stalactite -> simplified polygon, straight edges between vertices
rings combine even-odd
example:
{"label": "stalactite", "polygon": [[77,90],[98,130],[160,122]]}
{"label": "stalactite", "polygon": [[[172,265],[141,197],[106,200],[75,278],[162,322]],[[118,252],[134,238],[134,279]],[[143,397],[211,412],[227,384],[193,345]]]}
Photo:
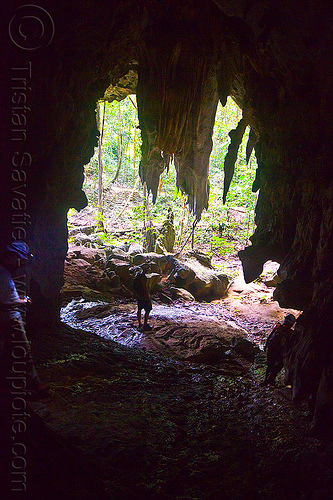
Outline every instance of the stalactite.
{"label": "stalactite", "polygon": [[224,180],[223,203],[226,203],[226,198],[233,176],[239,148],[242,141],[243,137],[247,124],[243,117],[239,122],[235,130],[230,131],[229,135],[231,142],[228,148],[228,151],[224,161],[224,173],[225,175]]}

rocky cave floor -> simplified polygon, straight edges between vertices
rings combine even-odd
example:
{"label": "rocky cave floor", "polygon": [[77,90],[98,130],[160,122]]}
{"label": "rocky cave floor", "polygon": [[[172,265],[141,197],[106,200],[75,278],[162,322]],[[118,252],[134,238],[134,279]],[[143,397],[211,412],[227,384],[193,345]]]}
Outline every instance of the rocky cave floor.
{"label": "rocky cave floor", "polygon": [[[276,388],[261,385],[265,371],[265,355],[258,349],[253,362],[233,353],[211,363],[188,362],[180,348],[186,336],[180,327],[180,338],[175,335],[175,324],[186,322],[189,333],[195,320],[202,320],[197,337],[207,338],[207,326],[213,321],[231,324],[231,328],[246,333],[246,338],[262,349],[269,331],[288,312],[299,313],[281,309],[272,299],[273,288],[267,287],[262,281],[246,285],[242,279],[238,259],[221,262],[215,257],[213,264],[223,269],[234,281],[227,298],[209,303],[189,302],[178,300],[167,306],[154,297],[151,317],[152,333],[138,332],[136,320],[136,305],[132,299],[118,298],[110,305],[78,299],[65,304],[62,313],[63,323],[54,330],[30,333],[40,377],[50,386],[53,395],[49,400],[29,402],[30,421],[26,435],[27,459],[27,497],[33,499],[108,499],[112,500],[157,499],[201,500],[208,499],[333,499],[333,446],[310,437],[306,403],[297,405],[290,401],[290,389],[283,386],[283,375],[279,377]],[[87,209],[71,218],[74,225],[93,225],[91,210]],[[271,263],[266,269],[266,279],[270,279],[277,268]]]}
{"label": "rocky cave floor", "polygon": [[[36,333],[32,339],[40,375],[51,387],[54,396],[47,400],[28,403],[34,413],[30,423],[31,432],[28,444],[28,491],[32,498],[77,499],[248,499],[331,499],[333,495],[333,446],[310,437],[306,404],[296,405],[290,401],[290,391],[282,385],[281,377],[275,388],[262,386],[265,365],[263,353],[257,354],[254,363],[224,360],[216,364],[192,363],[171,358],[142,343],[142,339],[155,336],[153,332],[141,334],[140,342],[129,347],[81,329],[62,324],[56,330]],[[248,338],[258,346],[263,343],[273,324],[285,314],[271,299],[271,291],[263,285],[240,286],[236,281],[227,298],[210,304],[186,303],[174,304],[175,308],[233,321],[248,332]],[[120,321],[135,329],[135,305],[127,300]]]}

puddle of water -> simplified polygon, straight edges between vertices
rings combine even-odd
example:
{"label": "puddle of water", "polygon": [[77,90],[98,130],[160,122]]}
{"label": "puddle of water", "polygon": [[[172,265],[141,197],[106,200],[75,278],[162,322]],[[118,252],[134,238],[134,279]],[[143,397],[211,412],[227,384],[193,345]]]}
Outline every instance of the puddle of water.
{"label": "puddle of water", "polygon": [[[76,316],[83,311],[95,308],[98,306],[104,307],[107,311],[109,304],[101,302],[87,302],[82,299],[74,300],[61,309],[61,320],[68,325],[72,327],[89,331],[107,339],[110,339],[123,345],[130,346],[138,346],[141,342],[142,334],[135,326],[127,325],[123,322],[124,313],[111,313],[103,318],[96,318],[92,316],[85,319],[80,319]],[[136,319],[136,314],[128,313],[127,318],[134,323]]]}
{"label": "puddle of water", "polygon": [[[86,330],[96,334],[104,338],[112,340],[126,346],[138,346],[142,341],[143,334],[137,329],[136,304],[133,304],[133,312],[130,305],[126,310],[118,309],[108,303],[100,302],[88,302],[83,299],[74,299],[61,309],[61,320],[71,327]],[[193,311],[180,305],[167,306],[165,305],[154,304],[150,315],[150,319],[162,320],[169,321],[182,322],[189,318],[195,317],[198,319],[205,316],[200,315],[197,311]],[[95,317],[99,313],[105,314],[105,317]],[[91,316],[88,314],[91,309]],[[83,314],[85,310],[87,314]]]}
{"label": "puddle of water", "polygon": [[174,305],[172,306],[158,305],[154,305],[154,306],[150,315],[150,318],[155,318],[167,320],[173,320],[182,319],[187,317],[192,316],[186,309]]}

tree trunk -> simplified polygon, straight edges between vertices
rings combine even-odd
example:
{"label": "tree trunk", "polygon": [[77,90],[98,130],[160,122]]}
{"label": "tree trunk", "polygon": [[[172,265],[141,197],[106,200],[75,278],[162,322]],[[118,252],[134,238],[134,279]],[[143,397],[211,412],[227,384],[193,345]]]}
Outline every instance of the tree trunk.
{"label": "tree trunk", "polygon": [[123,150],[123,141],[122,132],[121,111],[121,106],[119,101],[118,116],[118,138],[117,153],[118,157],[117,162],[117,167],[115,175],[111,182],[112,183],[114,183],[117,179],[119,175],[121,167],[122,162]]}
{"label": "tree trunk", "polygon": [[98,131],[100,132],[98,142],[98,213],[98,229],[104,231],[103,216],[103,172],[102,151],[102,144],[104,128],[105,107],[105,103],[104,101],[103,121],[102,128],[100,122],[100,101],[97,104],[96,116],[97,126]]}
{"label": "tree trunk", "polygon": [[156,236],[151,218],[150,212],[149,197],[147,187],[145,182],[144,185],[144,236],[143,241],[144,239],[144,246],[149,253],[155,251]]}

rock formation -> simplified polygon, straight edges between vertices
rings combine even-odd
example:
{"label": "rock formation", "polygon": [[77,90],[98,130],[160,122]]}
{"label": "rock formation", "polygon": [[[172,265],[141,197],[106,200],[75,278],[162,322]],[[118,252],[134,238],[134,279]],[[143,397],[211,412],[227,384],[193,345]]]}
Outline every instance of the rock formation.
{"label": "rock formation", "polygon": [[[210,301],[227,297],[229,281],[227,276],[219,271],[215,271],[206,268],[193,258],[185,263],[170,255],[167,256],[153,253],[131,253],[131,248],[139,245],[131,245],[126,253],[117,247],[105,247],[105,249],[92,249],[81,246],[72,246],[66,257],[64,272],[65,283],[61,291],[62,298],[66,300],[77,296],[81,293],[85,297],[107,301],[113,301],[114,296],[133,296],[132,286],[134,278],[134,267],[141,266],[148,278],[148,288],[150,292],[172,297],[183,296],[187,292],[188,296],[199,301]],[[163,278],[163,284],[160,283]]]}

